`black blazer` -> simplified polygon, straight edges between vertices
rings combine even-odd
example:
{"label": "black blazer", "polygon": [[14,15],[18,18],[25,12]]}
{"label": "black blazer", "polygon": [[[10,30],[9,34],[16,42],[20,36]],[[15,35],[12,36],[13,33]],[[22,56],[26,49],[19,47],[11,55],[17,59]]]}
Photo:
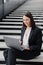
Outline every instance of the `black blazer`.
{"label": "black blazer", "polygon": [[[30,51],[34,52],[35,55],[39,55],[40,53],[42,42],[42,34],[41,29],[35,26],[36,27],[32,27],[29,38],[29,45]],[[23,39],[24,33],[26,29],[25,27],[22,27],[21,32],[21,40],[23,44]]]}

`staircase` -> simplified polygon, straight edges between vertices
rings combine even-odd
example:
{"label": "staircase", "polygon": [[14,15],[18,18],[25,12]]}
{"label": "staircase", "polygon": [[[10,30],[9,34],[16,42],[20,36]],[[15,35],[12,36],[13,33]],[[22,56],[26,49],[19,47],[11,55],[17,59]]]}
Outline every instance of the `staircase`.
{"label": "staircase", "polygon": [[[2,20],[0,23],[0,64],[5,63],[5,61],[3,55],[3,51],[7,48],[8,48],[5,43],[4,38],[4,36],[6,36],[14,38],[19,38],[20,40],[21,36],[21,30],[22,24],[23,22],[22,17],[25,13],[26,11],[30,11],[32,13],[35,23],[37,26],[38,27],[41,29],[42,29],[42,42],[41,55],[40,54],[39,58],[34,59],[30,60],[26,61],[28,60],[21,60],[17,59],[18,62],[39,62],[43,63],[43,10],[39,9],[41,10],[37,9],[36,10],[34,9],[29,9],[30,7],[29,1],[31,4],[31,1],[33,2],[35,0],[31,0],[32,1],[29,0],[25,3],[23,4],[25,5],[23,5],[17,9],[15,9],[17,10],[10,13],[10,14],[3,19]],[[28,7],[28,5],[29,5],[29,6]]]}

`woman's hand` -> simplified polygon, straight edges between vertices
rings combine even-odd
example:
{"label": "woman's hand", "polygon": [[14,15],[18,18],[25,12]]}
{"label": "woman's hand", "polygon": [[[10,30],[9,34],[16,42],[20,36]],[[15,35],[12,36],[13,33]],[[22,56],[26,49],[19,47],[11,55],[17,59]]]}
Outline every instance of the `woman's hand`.
{"label": "woman's hand", "polygon": [[30,48],[25,48],[25,50],[30,50]]}
{"label": "woman's hand", "polygon": [[23,41],[19,40],[19,43],[22,44],[22,42]]}

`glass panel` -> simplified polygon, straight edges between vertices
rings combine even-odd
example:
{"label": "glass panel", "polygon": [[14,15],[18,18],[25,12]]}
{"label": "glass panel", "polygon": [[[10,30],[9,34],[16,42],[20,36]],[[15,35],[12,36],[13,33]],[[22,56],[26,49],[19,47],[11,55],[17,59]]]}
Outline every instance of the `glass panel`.
{"label": "glass panel", "polygon": [[2,4],[2,0],[0,0],[0,6]]}
{"label": "glass panel", "polygon": [[8,2],[10,0],[4,0],[4,3]]}

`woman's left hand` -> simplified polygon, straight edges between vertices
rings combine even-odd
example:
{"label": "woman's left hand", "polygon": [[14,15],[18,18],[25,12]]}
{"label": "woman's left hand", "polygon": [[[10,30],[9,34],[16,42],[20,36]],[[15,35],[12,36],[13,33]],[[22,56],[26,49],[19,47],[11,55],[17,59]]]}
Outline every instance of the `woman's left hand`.
{"label": "woman's left hand", "polygon": [[25,48],[25,50],[30,50],[30,48]]}

